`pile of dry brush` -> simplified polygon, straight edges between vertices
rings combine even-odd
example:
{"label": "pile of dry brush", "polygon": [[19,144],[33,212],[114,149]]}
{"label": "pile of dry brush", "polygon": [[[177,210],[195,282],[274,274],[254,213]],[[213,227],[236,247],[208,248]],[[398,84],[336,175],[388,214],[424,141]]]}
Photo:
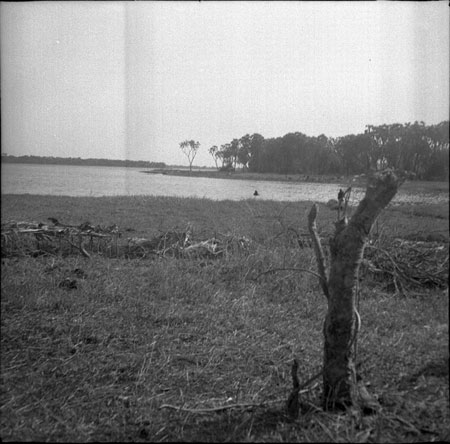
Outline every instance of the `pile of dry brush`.
{"label": "pile of dry brush", "polygon": [[11,221],[1,225],[1,257],[53,255],[62,255],[81,254],[88,258],[94,253],[109,257],[144,258],[158,256],[162,257],[209,258],[221,257],[227,254],[246,251],[250,244],[250,240],[243,236],[226,235],[220,234],[207,240],[194,240],[190,227],[182,231],[167,231],[150,239],[133,237],[124,239],[117,225],[106,227],[98,225],[94,226],[88,222],[83,223],[78,226],[63,224],[53,218],[49,218],[51,224]]}
{"label": "pile of dry brush", "polygon": [[414,241],[397,238],[387,244],[382,246],[377,242],[367,245],[362,263],[362,270],[364,274],[369,274],[374,280],[382,283],[388,291],[394,291],[401,294],[407,289],[418,287],[432,287],[444,288],[448,287],[449,263],[449,243],[435,242]]}

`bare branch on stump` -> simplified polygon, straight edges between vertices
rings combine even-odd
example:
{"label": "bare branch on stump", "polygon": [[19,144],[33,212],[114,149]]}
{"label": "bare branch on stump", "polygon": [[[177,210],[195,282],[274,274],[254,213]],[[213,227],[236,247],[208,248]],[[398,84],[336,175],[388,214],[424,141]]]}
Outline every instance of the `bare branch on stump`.
{"label": "bare branch on stump", "polygon": [[325,259],[319,236],[318,237],[317,229],[316,220],[318,212],[318,208],[316,204],[313,205],[308,216],[308,228],[312,238],[312,242],[317,262],[319,275],[321,276],[320,282],[321,284],[322,290],[327,299],[329,298],[328,281],[325,264]]}
{"label": "bare branch on stump", "polygon": [[[346,215],[336,222],[334,237],[330,241],[331,265],[326,288],[328,296],[328,310],[324,324],[323,402],[324,410],[340,409],[352,405],[364,408],[374,400],[367,400],[367,391],[363,392],[363,386],[357,383],[354,359],[355,351],[352,347],[358,333],[360,321],[356,306],[356,287],[358,272],[363,254],[364,246],[373,224],[380,213],[395,195],[401,182],[391,170],[376,172],[369,177],[365,196],[357,208],[352,218],[348,221]],[[315,227],[316,210],[314,205],[308,218],[320,274],[325,275],[323,256]]]}

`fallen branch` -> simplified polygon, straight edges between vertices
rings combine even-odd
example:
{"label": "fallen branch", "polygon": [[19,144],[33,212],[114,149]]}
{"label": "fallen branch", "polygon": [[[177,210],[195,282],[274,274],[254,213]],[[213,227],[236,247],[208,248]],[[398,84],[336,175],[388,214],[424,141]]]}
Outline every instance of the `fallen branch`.
{"label": "fallen branch", "polygon": [[82,245],[77,245],[72,242],[68,239],[65,240],[72,246],[78,249],[83,255],[84,256],[88,258],[92,258],[91,257],[88,252],[84,249]]}
{"label": "fallen branch", "polygon": [[245,409],[253,407],[260,407],[268,404],[280,402],[283,400],[274,400],[263,403],[248,403],[232,404],[210,408],[196,409],[185,408],[172,405],[168,404],[164,404],[159,407],[160,409],[167,408],[192,413],[205,413],[218,412],[230,409]]}
{"label": "fallen branch", "polygon": [[[257,403],[238,403],[220,406],[208,408],[203,408],[197,409],[187,408],[176,406],[169,404],[163,404],[159,407],[160,409],[167,408],[185,412],[194,413],[207,413],[218,412],[231,409],[246,409],[256,407],[264,407],[268,405],[285,402],[285,398],[280,398],[272,400]],[[304,393],[312,391],[318,385],[314,385],[314,386],[308,389],[304,390],[300,390],[299,393]]]}

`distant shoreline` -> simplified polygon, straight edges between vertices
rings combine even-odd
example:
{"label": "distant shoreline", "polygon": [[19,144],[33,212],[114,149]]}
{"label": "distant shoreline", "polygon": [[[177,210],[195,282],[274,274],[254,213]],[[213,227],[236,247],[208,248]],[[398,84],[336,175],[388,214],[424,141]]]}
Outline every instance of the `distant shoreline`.
{"label": "distant shoreline", "polygon": [[127,160],[108,159],[100,158],[91,158],[87,159],[77,158],[47,157],[37,156],[23,156],[1,155],[1,163],[31,164],[44,165],[56,165],[79,166],[95,166],[118,167],[147,168],[167,168],[166,164],[162,162],[139,161]]}

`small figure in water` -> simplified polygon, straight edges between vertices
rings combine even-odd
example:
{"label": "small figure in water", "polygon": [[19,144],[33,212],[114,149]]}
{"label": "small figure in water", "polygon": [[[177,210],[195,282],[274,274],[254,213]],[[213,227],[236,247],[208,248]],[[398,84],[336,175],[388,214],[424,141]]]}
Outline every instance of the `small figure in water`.
{"label": "small figure in water", "polygon": [[255,190],[253,194],[253,196],[259,196],[259,194],[257,190]]}

